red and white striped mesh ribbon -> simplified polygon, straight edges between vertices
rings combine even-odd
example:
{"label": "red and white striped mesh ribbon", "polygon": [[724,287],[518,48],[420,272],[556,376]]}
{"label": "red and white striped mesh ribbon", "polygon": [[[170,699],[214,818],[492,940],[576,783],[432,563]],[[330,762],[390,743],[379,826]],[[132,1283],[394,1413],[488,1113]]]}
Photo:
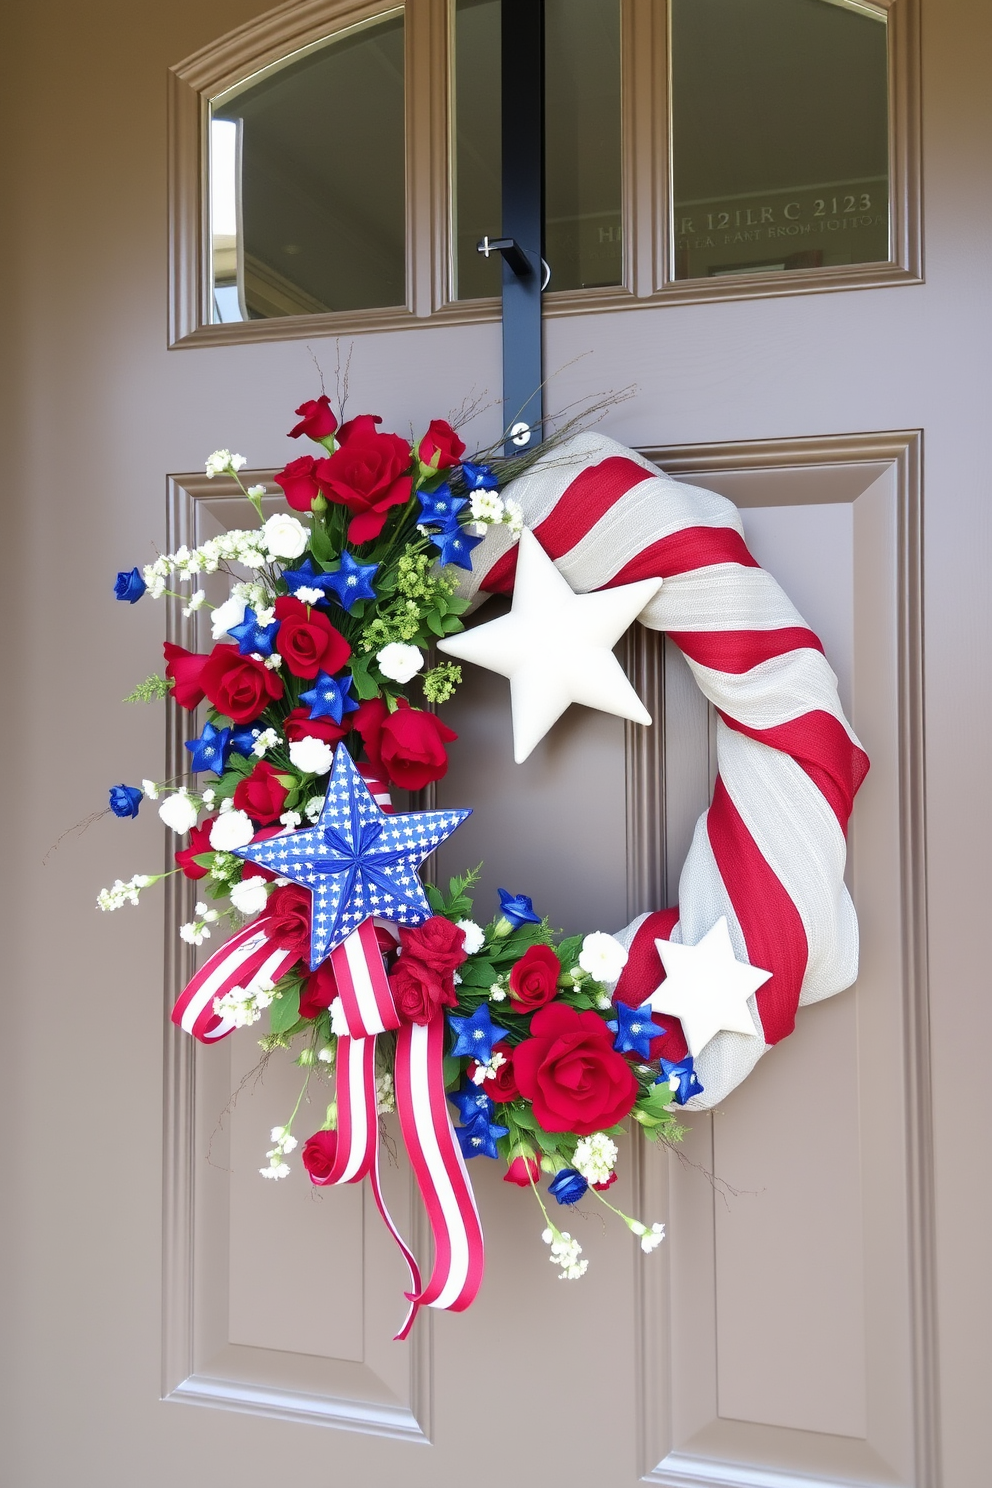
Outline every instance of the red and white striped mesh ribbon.
{"label": "red and white striped mesh ribbon", "polygon": [[[502,493],[520,503],[527,523],[575,592],[587,592],[659,576],[665,583],[638,619],[648,627],[665,632],[684,654],[701,690],[717,710],[718,776],[711,805],[699,821],[681,876],[678,906],[641,917],[618,934],[630,958],[615,995],[638,1006],[664,978],[655,938],[695,943],[725,915],[737,956],[773,973],[756,995],[758,1037],[720,1031],[694,1062],[705,1092],[687,1102],[690,1107],[712,1107],[744,1079],[764,1052],[792,1031],[797,1007],[835,994],[855,981],[858,963],[858,920],[844,882],[847,821],[869,763],[840,706],[836,681],[819,641],[774,579],[750,556],[737,510],[727,498],[667,477],[648,460],[599,434],[580,434],[547,454]],[[517,550],[506,526],[498,526],[473,551],[473,572],[462,581],[461,593],[512,592]],[[651,1051],[673,1061],[684,1057],[687,1048],[678,1021],[668,1018],[669,1032]]]}

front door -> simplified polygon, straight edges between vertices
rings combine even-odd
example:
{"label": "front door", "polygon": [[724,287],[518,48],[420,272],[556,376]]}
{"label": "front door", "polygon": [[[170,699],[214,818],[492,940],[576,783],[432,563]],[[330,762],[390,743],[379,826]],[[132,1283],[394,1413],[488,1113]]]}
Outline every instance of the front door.
{"label": "front door", "polygon": [[[469,445],[500,435],[497,285],[473,241],[497,228],[493,5],[414,0],[396,9],[314,0],[265,13],[249,0],[179,0],[148,15],[60,3],[20,17],[10,66],[13,329],[11,617],[33,616],[7,644],[17,741],[8,775],[8,1140],[11,1174],[6,1479],[17,1488],[252,1487],[276,1481],[421,1485],[504,1484],[758,1488],[853,1484],[977,1488],[984,1471],[984,1090],[982,850],[990,803],[970,782],[970,746],[986,722],[981,337],[986,273],[975,247],[990,186],[983,137],[990,19],[970,0],[929,7],[905,0],[548,0],[547,405],[552,412],[607,401],[602,430],[678,477],[736,501],[750,546],[824,642],[846,710],[873,763],[850,830],[849,882],[862,926],[857,986],[801,1012],[796,1030],[672,1154],[630,1138],[616,1189],[620,1208],[667,1223],[666,1245],[644,1256],[625,1233],[577,1213],[589,1274],[559,1286],[532,1201],[483,1159],[471,1164],[489,1254],[484,1289],[469,1313],[422,1318],[409,1344],[393,1344],[404,1270],[365,1193],[259,1181],[259,1155],[295,1093],[292,1065],[256,1076],[251,1035],[196,1051],[163,1017],[187,963],[154,904],[99,919],[90,907],[99,886],[161,861],[159,823],[102,821],[43,850],[100,805],[109,781],[146,772],[167,741],[161,712],[116,701],[156,665],[163,611],[106,604],[107,575],[234,519],[222,484],[204,479],[203,458],[218,445],[241,451],[264,479],[299,451],[284,439],[295,404],[348,378],[349,413],[373,412],[402,434],[477,401]],[[521,768],[512,764],[505,684],[476,671],[445,715],[460,735],[441,797],[477,813],[444,857],[444,873],[486,861],[484,885],[529,893],[557,926],[613,930],[676,899],[681,862],[712,787],[714,722],[676,647],[632,632],[621,654],[656,723],[649,732],[576,708]],[[329,158],[314,143],[321,89],[363,120]],[[402,1158],[385,1175],[397,1219],[423,1250],[424,1226]]]}

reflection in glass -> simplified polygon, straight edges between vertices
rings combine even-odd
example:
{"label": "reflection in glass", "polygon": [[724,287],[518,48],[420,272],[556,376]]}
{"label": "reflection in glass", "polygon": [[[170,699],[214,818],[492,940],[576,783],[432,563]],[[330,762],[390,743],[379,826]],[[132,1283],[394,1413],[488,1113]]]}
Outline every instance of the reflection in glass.
{"label": "reflection in glass", "polygon": [[212,320],[220,322],[402,305],[405,299],[404,39],[402,14],[395,14],[311,49],[212,103],[210,185],[213,279]]}
{"label": "reflection in glass", "polygon": [[[545,152],[546,174],[545,255],[551,270],[550,290],[567,290],[620,284],[622,276],[621,207],[620,0],[545,0],[546,62]],[[455,183],[454,230],[457,299],[499,294],[501,265],[476,253],[476,243],[485,235],[500,235],[500,0],[456,0],[454,128]]]}
{"label": "reflection in glass", "polygon": [[857,0],[671,0],[675,279],[888,261],[889,255],[887,28],[884,12]]}

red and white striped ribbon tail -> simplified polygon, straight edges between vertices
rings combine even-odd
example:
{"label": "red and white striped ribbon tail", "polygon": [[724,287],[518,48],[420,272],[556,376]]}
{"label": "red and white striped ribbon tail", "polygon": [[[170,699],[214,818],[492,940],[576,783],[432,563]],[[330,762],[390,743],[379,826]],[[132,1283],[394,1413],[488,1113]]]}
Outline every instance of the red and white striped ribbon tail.
{"label": "red and white striped ribbon tail", "polygon": [[172,1022],[202,1042],[213,1043],[233,1032],[236,1025],[231,1016],[218,1014],[214,1009],[214,1001],[239,986],[248,990],[266,983],[274,983],[297,957],[296,952],[272,945],[267,932],[267,920],[263,916],[235,934],[208,959],[184,988],[171,1013]]}
{"label": "red and white striped ribbon tail", "polygon": [[364,762],[359,762],[356,767],[359,774],[363,779],[371,792],[376,803],[382,811],[388,814],[392,814],[394,810],[388,786],[378,775],[373,766]]}
{"label": "red and white striped ribbon tail", "polygon": [[427,1025],[405,1024],[398,1031],[394,1068],[396,1100],[403,1136],[430,1220],[434,1238],[434,1268],[428,1284],[411,1299],[414,1304],[461,1312],[473,1302],[481,1284],[484,1268],[484,1244],[481,1224],[466,1166],[452,1127],[443,1083],[444,1018],[441,1012]]}
{"label": "red and white striped ribbon tail", "polygon": [[[638,920],[618,934],[631,954],[616,997],[637,1005],[665,975],[654,942],[662,937],[693,945],[724,915],[738,956],[773,973],[755,997],[761,1036],[719,1033],[701,1052],[695,1066],[706,1091],[689,1102],[706,1108],[719,1102],[746,1076],[763,1053],[792,1030],[797,1007],[840,992],[857,977],[859,927],[844,880],[847,821],[869,762],[846,718],[821,643],[777,583],[748,550],[739,513],[729,499],[672,479],[639,454],[591,431],[566,441],[507,487],[503,495],[519,501],[525,520],[574,591],[584,593],[659,576],[664,584],[639,617],[647,627],[665,632],[682,651],[700,689],[718,712],[717,743],[719,775],[711,806],[700,820],[680,878],[678,906]],[[493,525],[473,555],[473,573],[460,578],[460,592],[512,592],[516,559],[511,532]],[[686,1053],[680,1026],[670,1018],[671,1032],[651,1050],[675,1061]]]}
{"label": "red and white striped ribbon tail", "polygon": [[368,918],[332,951],[329,957],[339,994],[340,1008],[334,1010],[335,1023],[341,1016],[352,1038],[368,1038],[399,1027],[400,1019],[396,1010],[384,965],[379,935],[373,920]]}

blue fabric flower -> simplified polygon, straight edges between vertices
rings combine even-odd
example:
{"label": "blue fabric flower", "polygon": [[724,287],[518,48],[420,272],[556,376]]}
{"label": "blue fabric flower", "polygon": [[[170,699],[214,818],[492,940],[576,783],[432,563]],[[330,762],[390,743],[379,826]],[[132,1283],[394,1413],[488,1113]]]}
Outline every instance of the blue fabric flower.
{"label": "blue fabric flower", "polygon": [[477,464],[465,461],[461,467],[467,487],[472,490],[495,490],[498,486],[498,479],[491,467],[483,463]]}
{"label": "blue fabric flower", "polygon": [[652,1020],[652,1007],[649,1001],[635,1008],[618,1001],[614,1004],[617,1015],[617,1020],[607,1022],[607,1028],[616,1035],[614,1049],[620,1053],[634,1052],[643,1060],[650,1059],[650,1045],[652,1040],[665,1034],[667,1030]]}
{"label": "blue fabric flower", "polygon": [[572,1205],[578,1202],[588,1190],[588,1181],[584,1176],[574,1169],[567,1168],[559,1171],[549,1185],[549,1191],[561,1205]]}
{"label": "blue fabric flower", "polygon": [[310,708],[310,718],[314,720],[323,717],[331,717],[336,725],[341,725],[343,714],[357,711],[360,704],[350,696],[353,679],[349,673],[337,680],[322,670],[318,674],[312,688],[300,694],[299,702]]}
{"label": "blue fabric flower", "polygon": [[471,550],[481,542],[483,538],[471,536],[456,524],[453,528],[429,534],[429,540],[439,549],[441,566],[456,565],[468,571],[472,571]]}
{"label": "blue fabric flower", "polygon": [[231,729],[227,727],[219,729],[209,722],[205,722],[200,737],[184,742],[191,755],[190,768],[193,774],[210,769],[220,776],[223,772],[230,747]]}
{"label": "blue fabric flower", "polygon": [[684,1105],[690,1097],[702,1093],[704,1087],[694,1072],[692,1056],[688,1055],[678,1063],[660,1059],[661,1072],[654,1084],[670,1083],[674,1078],[678,1083],[673,1094],[674,1103]]}
{"label": "blue fabric flower", "polygon": [[240,624],[228,627],[228,633],[238,644],[239,654],[246,655],[256,653],[264,657],[272,656],[277,635],[281,625],[281,621],[273,621],[264,626],[259,624],[257,615],[254,609],[247,607],[244,613],[244,619]]}
{"label": "blue fabric flower", "polygon": [[111,787],[109,793],[109,806],[115,816],[123,818],[132,818],[137,817],[140,803],[143,797],[143,793],[139,788],[120,784]]}
{"label": "blue fabric flower", "polygon": [[147,587],[138,568],[134,567],[130,572],[121,571],[117,574],[114,591],[116,599],[134,604],[143,596],[146,591]]}
{"label": "blue fabric flower", "polygon": [[498,888],[502,915],[515,928],[525,923],[541,924],[541,916],[535,913],[530,897],[523,895],[511,895],[506,889]]}
{"label": "blue fabric flower", "polygon": [[484,1003],[469,1017],[458,1017],[452,1014],[448,1014],[448,1022],[455,1036],[455,1041],[450,1051],[452,1057],[471,1057],[481,1064],[488,1064],[492,1058],[492,1046],[507,1034],[507,1030],[492,1024],[488,1005]]}
{"label": "blue fabric flower", "polygon": [[319,586],[334,593],[339,604],[349,613],[357,600],[375,600],[376,592],[371,582],[378,569],[378,564],[363,565],[357,562],[349,552],[343,550],[337,572],[321,575]]}
{"label": "blue fabric flower", "polygon": [[284,569],[282,576],[288,587],[290,595],[294,595],[297,589],[303,588],[324,590],[328,575],[315,569],[312,560],[308,557],[299,569]]}
{"label": "blue fabric flower", "polygon": [[418,495],[420,507],[419,523],[425,525],[436,524],[446,530],[457,531],[457,515],[467,504],[467,498],[454,496],[447,484],[443,483],[432,492],[421,491]]}
{"label": "blue fabric flower", "polygon": [[255,724],[237,726],[230,731],[230,749],[246,757],[251,756],[254,742],[261,732],[260,728]]}
{"label": "blue fabric flower", "polygon": [[486,1114],[480,1114],[468,1124],[454,1129],[460,1144],[463,1156],[467,1159],[475,1156],[484,1155],[494,1159],[498,1157],[497,1139],[508,1134],[508,1127],[491,1123]]}
{"label": "blue fabric flower", "polygon": [[448,1092],[447,1098],[456,1108],[463,1124],[469,1125],[481,1114],[491,1118],[494,1111],[494,1104],[481,1087],[466,1079],[457,1091]]}

